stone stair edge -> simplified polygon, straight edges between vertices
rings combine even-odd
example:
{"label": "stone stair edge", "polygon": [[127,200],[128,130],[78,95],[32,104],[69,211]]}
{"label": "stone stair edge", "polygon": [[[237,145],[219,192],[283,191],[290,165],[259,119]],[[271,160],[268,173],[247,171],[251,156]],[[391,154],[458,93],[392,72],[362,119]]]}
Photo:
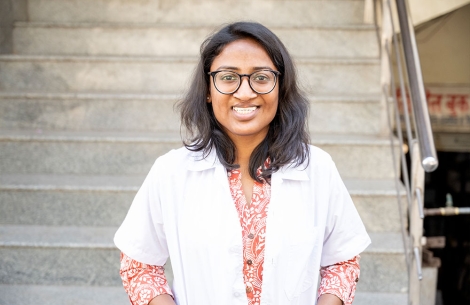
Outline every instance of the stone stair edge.
{"label": "stone stair edge", "polygon": [[52,226],[30,225],[18,225],[0,224],[0,247],[30,247],[53,248],[88,248],[111,249],[115,249],[113,237],[118,227],[99,227],[95,226],[91,227],[67,226]]}
{"label": "stone stair edge", "polygon": [[45,191],[49,190],[58,191],[122,191],[137,192],[146,175],[83,175],[51,174],[4,174],[0,176],[0,191],[22,191],[26,190],[31,191]]}
{"label": "stone stair edge", "polygon": [[[81,190],[88,191],[137,191],[143,182],[145,175],[80,175],[58,174],[2,174],[0,177],[0,191],[15,190],[48,190],[71,191]],[[393,179],[377,179],[345,178],[343,180],[350,194],[354,196],[396,196],[396,190]],[[404,191],[403,186],[400,186],[402,196]]]}
{"label": "stone stair edge", "polygon": [[[117,100],[146,100],[150,101],[159,100],[181,100],[184,94],[158,93],[153,94],[145,93],[115,93],[101,92],[91,93],[79,92],[75,93],[47,92],[24,92],[0,91],[0,99],[6,99],[4,98],[15,99],[66,99],[89,100],[95,100],[99,99],[104,100],[112,99]],[[349,94],[329,95],[323,94],[316,95],[310,94],[306,94],[307,98],[312,102],[337,102],[360,103],[380,103],[381,96],[377,94],[371,94],[365,93],[363,94]]]}
{"label": "stone stair edge", "polygon": [[[30,305],[41,304],[56,305],[60,304],[75,305],[97,305],[103,304],[129,305],[129,300],[122,285],[116,286],[83,286],[61,285],[50,285],[4,284],[0,284],[0,304],[9,305]],[[7,300],[9,303],[2,303]]]}
{"label": "stone stair edge", "polygon": [[[113,304],[130,304],[122,286],[111,287],[99,286],[80,286],[38,285],[0,285],[0,290],[1,294],[0,301],[4,299],[8,299],[10,305],[28,305],[37,304],[37,301],[47,301],[49,305],[58,304],[64,304],[60,302],[67,301],[67,304],[72,305],[76,304],[85,305],[109,304],[112,299]],[[408,294],[403,293],[367,292],[357,291],[354,304],[361,305],[376,305],[379,301],[381,305],[403,305],[407,304]],[[85,296],[90,303],[83,303]],[[23,302],[31,300],[31,304]],[[75,298],[75,303],[70,299]],[[115,303],[118,301],[123,303]]]}
{"label": "stone stair edge", "polygon": [[[14,21],[14,27],[19,28],[27,28],[31,27],[38,28],[105,28],[118,29],[122,28],[127,29],[145,29],[149,28],[154,29],[163,28],[180,29],[184,30],[191,29],[208,29],[208,36],[213,31],[229,23],[219,24],[203,24],[167,23],[112,23],[98,22],[94,23],[90,22],[56,22],[34,21]],[[270,29],[274,31],[279,29],[286,30],[290,29],[295,30],[310,30],[315,29],[329,31],[341,30],[348,31],[367,31],[376,30],[375,25],[369,24],[327,24],[307,25],[303,26],[297,25],[271,24],[264,24]]]}
{"label": "stone stair edge", "polygon": [[[0,141],[62,141],[85,142],[143,142],[181,142],[179,131],[137,132],[132,132],[94,131],[70,131],[28,130],[14,129],[8,130],[4,129],[0,129]],[[390,145],[390,140],[389,136],[371,135],[328,134],[320,134],[310,133],[311,141],[313,145],[318,145],[322,144],[332,145],[336,144],[341,145],[345,144],[370,145]]]}
{"label": "stone stair edge", "polygon": [[[116,249],[112,238],[118,227],[58,226],[32,225],[20,225],[0,224],[0,247],[41,247],[64,248],[91,248]],[[389,232],[368,232],[372,242],[364,251],[363,254],[404,254],[403,242],[401,233]]]}
{"label": "stone stair edge", "polygon": [[181,141],[179,134],[176,132],[165,131],[149,133],[141,132],[137,132],[87,131],[53,131],[43,130],[39,131],[31,130],[4,130],[0,130],[0,141],[23,141],[68,142],[133,142],[137,143],[141,142],[148,143],[172,143]]}
{"label": "stone stair edge", "polygon": [[[375,292],[367,292],[357,291],[355,295],[354,305],[378,305],[376,304],[385,305],[408,305],[408,293],[403,293],[395,292],[397,293]],[[427,305],[433,305],[432,303]]]}
{"label": "stone stair edge", "polygon": [[[35,61],[42,61],[46,62],[50,61],[61,62],[59,61],[68,62],[150,62],[179,62],[192,63],[196,64],[198,60],[198,56],[110,56],[104,55],[100,56],[80,55],[29,55],[7,54],[0,54],[0,62]],[[379,58],[326,58],[314,57],[310,58],[302,57],[293,57],[296,64],[330,64],[353,65],[377,65],[381,62]]]}

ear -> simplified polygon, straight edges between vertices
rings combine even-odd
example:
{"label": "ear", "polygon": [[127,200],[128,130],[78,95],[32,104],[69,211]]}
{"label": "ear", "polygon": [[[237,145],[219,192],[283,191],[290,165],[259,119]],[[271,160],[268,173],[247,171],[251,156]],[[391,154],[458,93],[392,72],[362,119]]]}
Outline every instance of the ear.
{"label": "ear", "polygon": [[207,96],[207,103],[211,103],[212,101],[210,96]]}

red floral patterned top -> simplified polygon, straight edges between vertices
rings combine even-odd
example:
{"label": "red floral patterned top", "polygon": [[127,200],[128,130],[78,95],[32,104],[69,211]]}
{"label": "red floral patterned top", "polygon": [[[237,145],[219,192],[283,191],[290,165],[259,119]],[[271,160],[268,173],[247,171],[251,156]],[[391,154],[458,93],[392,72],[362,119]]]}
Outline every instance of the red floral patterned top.
{"label": "red floral patterned top", "polygon": [[[243,273],[248,301],[248,305],[259,305],[262,285],[267,212],[270,200],[271,190],[270,184],[264,181],[260,183],[255,181],[250,205],[247,204],[243,191],[241,181],[241,174],[239,170],[233,170],[228,172],[231,194],[238,212],[242,230],[243,252]],[[129,296],[132,305],[147,305],[152,299],[161,294],[172,294],[164,274],[164,266],[153,266],[138,262],[121,253],[121,265],[120,272],[124,287]],[[341,299],[345,305],[351,305],[354,299],[356,287],[360,272],[359,265],[360,256],[356,256],[350,260],[329,266],[320,268],[321,279],[318,296],[328,293],[335,295]],[[260,174],[261,167],[257,173]]]}

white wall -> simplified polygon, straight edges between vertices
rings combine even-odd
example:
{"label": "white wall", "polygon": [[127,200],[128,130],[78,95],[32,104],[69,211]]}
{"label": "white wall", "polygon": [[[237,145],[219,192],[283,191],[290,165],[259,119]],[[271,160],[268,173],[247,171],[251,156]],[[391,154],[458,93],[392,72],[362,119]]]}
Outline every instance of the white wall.
{"label": "white wall", "polygon": [[467,4],[470,4],[470,0],[408,0],[409,8],[414,25],[418,25],[459,8]]}
{"label": "white wall", "polygon": [[421,63],[424,81],[426,84],[449,84],[470,86],[470,4],[459,9],[447,16],[442,17],[436,20],[430,21],[415,28],[417,42]]}

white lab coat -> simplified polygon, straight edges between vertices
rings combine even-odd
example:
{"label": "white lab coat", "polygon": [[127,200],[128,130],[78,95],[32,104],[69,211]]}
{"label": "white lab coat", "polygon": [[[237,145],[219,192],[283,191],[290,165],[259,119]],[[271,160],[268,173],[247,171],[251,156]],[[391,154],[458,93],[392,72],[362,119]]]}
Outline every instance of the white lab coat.
{"label": "white lab coat", "polygon": [[[242,271],[243,261],[242,233],[236,208],[230,193],[227,172],[218,160],[214,150],[204,159],[197,153],[182,148],[170,152],[158,158],[137,194],[125,219],[114,238],[116,246],[129,257],[141,262],[154,265],[163,265],[171,257],[174,279],[172,289],[177,305],[226,305],[233,304],[248,305]],[[315,304],[320,266],[326,266],[350,259],[364,250],[370,243],[370,239],[330,156],[319,148],[310,146],[310,162],[308,166],[284,167],[272,175],[271,186],[271,200],[268,209],[261,305],[300,305]]]}

